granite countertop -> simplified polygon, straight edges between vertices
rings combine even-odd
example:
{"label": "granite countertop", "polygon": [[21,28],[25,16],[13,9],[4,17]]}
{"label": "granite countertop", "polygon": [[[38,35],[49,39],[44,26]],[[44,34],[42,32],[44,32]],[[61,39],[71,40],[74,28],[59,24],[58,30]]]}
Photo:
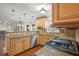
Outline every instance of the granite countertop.
{"label": "granite countertop", "polygon": [[59,33],[55,33],[47,32],[40,32],[37,34],[41,35],[52,36],[60,36]]}
{"label": "granite countertop", "polygon": [[55,34],[57,33],[53,33],[43,32],[24,32],[22,33],[12,33],[11,35],[11,33],[8,35],[6,36],[9,38],[14,38],[27,37],[31,37],[33,35],[39,35],[46,36],[59,37],[59,33]]}
{"label": "granite countertop", "polygon": [[51,49],[46,47],[44,47],[34,53],[35,55],[40,56],[71,56],[73,55],[60,51],[55,49]]}
{"label": "granite countertop", "polygon": [[5,36],[8,38],[15,38],[24,37],[31,36],[30,33],[10,33]]}

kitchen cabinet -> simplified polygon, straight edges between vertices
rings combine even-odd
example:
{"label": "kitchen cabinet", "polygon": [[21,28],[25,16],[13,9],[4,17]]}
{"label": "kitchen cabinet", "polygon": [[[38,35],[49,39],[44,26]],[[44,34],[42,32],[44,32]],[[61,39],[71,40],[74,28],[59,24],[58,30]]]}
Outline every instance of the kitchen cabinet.
{"label": "kitchen cabinet", "polygon": [[[16,38],[15,40],[16,40],[14,44],[12,44],[12,46],[15,45],[15,52],[14,55],[17,54],[23,51],[23,46],[22,45],[23,43],[22,42],[23,41],[22,38]],[[11,48],[12,51],[12,48]],[[11,54],[12,54],[13,52]],[[15,44],[16,44],[16,45]],[[14,49],[14,48],[13,48]]]}
{"label": "kitchen cabinet", "polygon": [[45,16],[41,16],[43,17],[39,17],[37,20],[37,25],[38,29],[45,29],[45,24],[47,17]]}
{"label": "kitchen cabinet", "polygon": [[38,35],[37,38],[37,44],[42,44],[43,45],[52,38],[50,37],[52,36],[44,35]]}
{"label": "kitchen cabinet", "polygon": [[8,39],[8,40],[9,46],[8,44],[7,50],[9,55],[15,55],[30,48],[30,36],[26,36],[24,37],[20,37],[12,38]]}
{"label": "kitchen cabinet", "polygon": [[22,41],[23,45],[22,44],[23,47],[23,51],[24,51],[30,48],[30,44],[31,44],[30,40],[30,36],[22,38],[23,39],[23,43]]}
{"label": "kitchen cabinet", "polygon": [[53,25],[58,27],[62,27],[75,28],[79,28],[79,4],[77,3],[56,3],[52,4],[53,8],[52,7],[53,15],[53,19],[52,17],[53,23]]}
{"label": "kitchen cabinet", "polygon": [[10,49],[10,54],[8,55],[12,55],[16,54],[16,46],[15,42],[16,44],[16,39],[11,39],[9,43],[10,43],[10,47],[9,45]]}
{"label": "kitchen cabinet", "polygon": [[18,53],[22,52],[22,39],[20,38],[13,38],[15,39],[11,39],[10,46],[10,55],[14,55]]}

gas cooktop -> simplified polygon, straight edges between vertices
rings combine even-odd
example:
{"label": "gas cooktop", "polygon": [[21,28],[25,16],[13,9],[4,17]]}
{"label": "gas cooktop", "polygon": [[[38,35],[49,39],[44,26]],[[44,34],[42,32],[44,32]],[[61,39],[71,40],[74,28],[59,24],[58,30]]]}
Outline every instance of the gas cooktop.
{"label": "gas cooktop", "polygon": [[72,40],[64,39],[52,39],[52,40],[46,43],[45,46],[51,48],[52,49],[53,48],[64,51],[73,53],[74,54],[78,54],[78,48],[76,42]]}

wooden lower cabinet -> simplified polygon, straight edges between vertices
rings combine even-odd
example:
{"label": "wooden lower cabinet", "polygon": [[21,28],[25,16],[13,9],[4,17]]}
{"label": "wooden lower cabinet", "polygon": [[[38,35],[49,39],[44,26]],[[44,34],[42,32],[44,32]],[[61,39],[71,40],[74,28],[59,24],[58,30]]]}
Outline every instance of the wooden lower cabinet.
{"label": "wooden lower cabinet", "polygon": [[17,54],[23,51],[22,46],[23,42],[22,44],[22,38],[18,38],[20,39],[16,39],[15,45],[16,43],[15,48],[15,54]]}
{"label": "wooden lower cabinet", "polygon": [[37,44],[42,44],[43,45],[52,38],[50,37],[52,36],[44,35],[38,35],[37,38]]}
{"label": "wooden lower cabinet", "polygon": [[16,39],[10,39],[10,54],[8,55],[15,55],[16,53]]}
{"label": "wooden lower cabinet", "polygon": [[[9,55],[13,55],[12,56],[17,54],[30,48],[31,48],[31,37],[29,36],[24,36],[26,37],[22,37],[10,38],[6,38],[6,45],[7,43],[6,48]],[[37,44],[42,44],[43,45],[48,41],[50,40],[52,36],[46,35],[37,35]]]}
{"label": "wooden lower cabinet", "polygon": [[10,51],[9,55],[16,55],[17,54],[30,48],[30,37],[21,37],[23,38],[18,38],[10,39]]}
{"label": "wooden lower cabinet", "polygon": [[23,40],[22,44],[23,43],[22,47],[23,45],[23,49],[24,51],[30,48],[30,43],[31,45],[30,38],[31,37],[24,37]]}

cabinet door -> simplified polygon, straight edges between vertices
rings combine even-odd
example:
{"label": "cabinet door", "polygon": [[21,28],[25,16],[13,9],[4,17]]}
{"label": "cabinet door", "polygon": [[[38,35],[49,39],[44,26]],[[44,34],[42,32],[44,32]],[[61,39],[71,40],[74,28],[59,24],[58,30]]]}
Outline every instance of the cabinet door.
{"label": "cabinet door", "polygon": [[10,45],[11,40],[6,36],[5,39],[5,47],[7,51],[7,52],[9,56],[11,51],[9,50],[11,50],[10,47],[11,43]]}
{"label": "cabinet door", "polygon": [[55,3],[54,5],[53,3],[53,8],[52,9],[54,17],[53,18],[53,23],[56,24],[64,24],[75,23],[79,23],[79,3],[58,3],[60,4]]}
{"label": "cabinet door", "polygon": [[37,21],[37,27],[40,29],[44,29],[45,27],[45,23],[47,19],[47,17],[45,16],[43,17],[39,17]]}
{"label": "cabinet door", "polygon": [[17,54],[30,48],[30,37],[29,36],[27,37],[19,38],[11,39],[10,42],[10,55],[16,55]]}
{"label": "cabinet door", "polygon": [[10,55],[15,55],[21,52],[22,52],[22,39],[20,38],[14,38],[16,39],[11,39],[10,45],[11,43],[10,48],[11,46],[10,51],[11,49]]}
{"label": "cabinet door", "polygon": [[15,55],[16,53],[16,40],[15,39],[11,39],[10,42],[10,55]]}
{"label": "cabinet door", "polygon": [[16,54],[17,54],[23,51],[22,48],[23,50],[22,41],[23,41],[22,38],[18,38],[17,40],[16,38]]}
{"label": "cabinet door", "polygon": [[22,44],[23,42],[23,51],[24,51],[30,48],[30,37],[24,37],[23,40]]}
{"label": "cabinet door", "polygon": [[49,41],[51,37],[49,36],[43,35],[39,35],[37,41],[38,44],[42,44],[43,45],[48,41]]}

